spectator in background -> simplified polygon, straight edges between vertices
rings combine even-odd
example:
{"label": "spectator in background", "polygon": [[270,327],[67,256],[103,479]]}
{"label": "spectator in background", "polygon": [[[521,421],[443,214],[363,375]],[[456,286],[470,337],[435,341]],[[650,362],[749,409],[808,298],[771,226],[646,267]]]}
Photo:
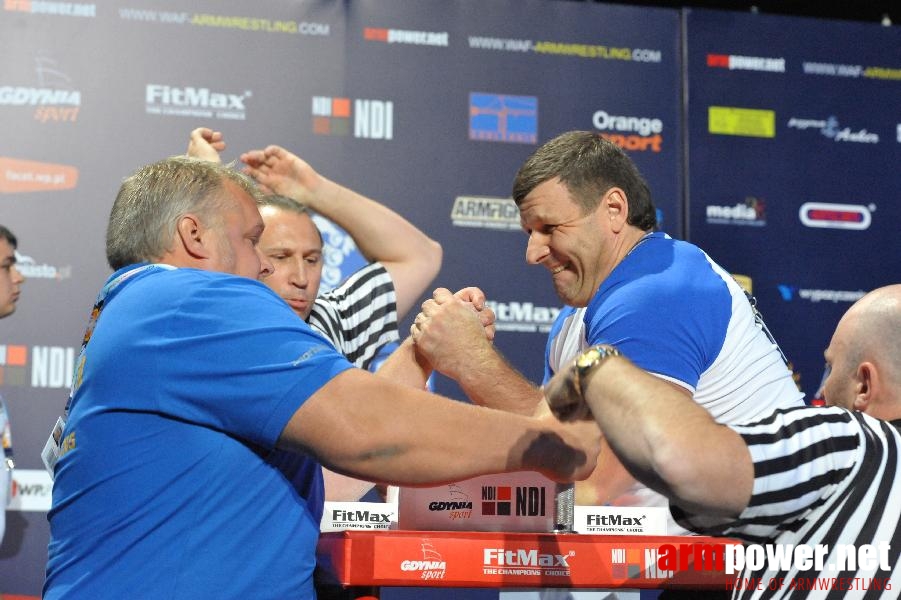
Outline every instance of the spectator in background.
{"label": "spectator in background", "polygon": [[[718,425],[710,414],[665,383],[637,368],[610,345],[590,349],[552,379],[546,389],[550,408],[563,419],[596,419],[613,451],[633,475],[670,499],[671,509],[679,522],[699,533],[740,538],[752,544],[777,544],[784,548],[827,547],[822,570],[811,560],[806,568],[797,559],[783,570],[745,568],[741,580],[769,582],[781,578],[786,584],[776,592],[770,585],[735,592],[735,598],[897,597],[901,573],[901,287],[898,283],[871,291],[852,306],[840,320],[825,355],[830,370],[824,386],[827,406],[770,410],[749,423]],[[869,560],[840,561],[840,549],[849,546],[856,551],[869,544],[874,551]],[[804,588],[803,578],[817,585],[816,579],[836,582],[828,589]]]}
{"label": "spectator in background", "polygon": [[[15,251],[17,247],[17,238],[6,226],[0,225],[0,318],[4,318],[14,313],[21,291],[21,287],[25,279],[17,269]],[[0,397],[0,445],[3,451],[0,466],[0,543],[2,543],[5,531],[5,511],[10,499],[12,472],[14,467],[13,452],[8,409],[1,395]]]}
{"label": "spectator in background", "polygon": [[531,418],[461,404],[357,369],[289,309],[282,299],[260,282],[273,268],[257,246],[264,226],[256,205],[256,188],[249,179],[222,166],[185,157],[174,157],[140,169],[123,182],[112,209],[107,232],[107,258],[114,271],[95,305],[77,364],[54,480],[49,555],[43,598],[126,598],[136,593],[153,598],[313,598],[312,575],[318,524],[290,481],[267,460],[276,449],[311,453],[332,469],[361,478],[400,484],[428,484],[495,472],[534,469],[560,481],[587,476],[599,449],[595,424],[562,425],[551,417]]}
{"label": "spectator in background", "polygon": [[[546,382],[559,368],[588,347],[605,343],[615,344],[639,366],[657,376],[681,396],[695,400],[721,422],[739,422],[777,407],[802,406],[802,399],[783,356],[753,305],[730,275],[699,248],[656,231],[656,213],[647,184],[626,152],[596,133],[574,131],[560,135],[540,147],[520,168],[513,185],[513,198],[519,209],[522,226],[527,235],[526,262],[547,268],[558,296],[565,305],[550,333],[546,351]],[[447,290],[438,290],[412,326],[417,348],[437,370],[457,380],[467,395],[479,404],[530,415],[542,404],[543,392],[512,369],[479,329],[464,325],[469,318]],[[576,503],[588,505],[666,506],[666,499],[634,480],[609,452],[602,452],[596,473],[576,487]],[[671,520],[668,533],[685,532]]]}

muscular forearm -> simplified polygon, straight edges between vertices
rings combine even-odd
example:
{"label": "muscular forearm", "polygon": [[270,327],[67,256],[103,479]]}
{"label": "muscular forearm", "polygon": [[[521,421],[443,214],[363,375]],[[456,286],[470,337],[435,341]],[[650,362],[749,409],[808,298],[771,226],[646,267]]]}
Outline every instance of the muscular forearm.
{"label": "muscular forearm", "polygon": [[716,424],[707,411],[675,390],[667,383],[642,371],[624,359],[616,357],[608,359],[591,373],[584,395],[610,446],[629,471],[640,480],[687,508],[713,514],[736,515],[747,506],[753,483],[753,468],[748,450],[740,436],[727,427]]}
{"label": "muscular forearm", "polygon": [[526,415],[536,414],[543,404],[543,395],[541,391],[513,368],[492,346],[485,346],[484,349],[468,368],[462,369],[454,377],[468,397],[476,404],[509,412]]}
{"label": "muscular forearm", "polygon": [[458,480],[488,473],[516,470],[536,470],[558,479],[588,476],[594,457],[565,443],[561,436],[569,436],[568,432],[539,420],[476,407],[379,380],[364,372],[351,369],[336,377],[308,400],[297,412],[282,435],[281,445],[310,449],[332,470],[363,479],[406,485],[423,485]]}
{"label": "muscular forearm", "polygon": [[377,376],[418,389],[425,389],[428,379],[432,372],[431,364],[416,352],[412,338],[407,337],[376,371]]}

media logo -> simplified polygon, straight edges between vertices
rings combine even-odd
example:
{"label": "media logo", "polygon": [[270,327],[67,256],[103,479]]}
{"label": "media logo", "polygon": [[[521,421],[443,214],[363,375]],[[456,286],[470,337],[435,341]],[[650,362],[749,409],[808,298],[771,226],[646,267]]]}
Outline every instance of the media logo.
{"label": "media logo", "polygon": [[626,150],[635,151],[647,151],[660,152],[663,139],[662,135],[663,125],[661,120],[657,118],[612,115],[602,110],[597,110],[592,117],[592,124],[598,130],[604,132],[601,136]]}
{"label": "media logo", "polygon": [[393,140],[393,101],[368,99],[354,99],[351,105],[351,98],[314,96],[312,102],[313,133],[322,135],[348,136],[352,126],[353,137],[362,139]]}
{"label": "media logo", "polygon": [[774,138],[776,134],[775,127],[775,111],[762,109],[753,109],[733,107],[708,106],[708,131],[712,134],[767,138]]}
{"label": "media logo", "polygon": [[448,47],[449,43],[449,32],[437,32],[380,28],[366,27],[363,31],[364,40],[392,44],[405,44]]}
{"label": "media logo", "polygon": [[57,61],[49,57],[37,56],[35,60],[36,86],[0,86],[0,106],[25,106],[34,108],[33,119],[42,123],[55,122],[76,122],[81,104],[81,92],[73,87],[71,78],[56,67]]}
{"label": "media logo", "polygon": [[469,96],[469,140],[533,144],[537,143],[538,125],[538,98],[533,96],[518,96],[471,92]]}
{"label": "media logo", "polygon": [[249,89],[240,94],[228,92],[214,91],[209,88],[187,86],[183,87],[160,84],[147,84],[145,90],[145,113],[166,116],[178,116],[196,118],[212,118],[232,120],[246,120],[245,101],[253,95]]}
{"label": "media logo", "polygon": [[10,158],[11,157],[0,157],[0,193],[12,193],[42,191],[55,191],[75,188],[78,180],[78,169],[72,166]]}
{"label": "media logo", "polygon": [[753,197],[746,197],[743,202],[739,202],[732,206],[716,205],[707,205],[706,210],[706,222],[710,224],[723,224],[757,226],[766,226],[766,204],[764,200]]}
{"label": "media logo", "polygon": [[835,116],[830,116],[826,119],[790,118],[787,124],[787,128],[801,130],[814,129],[819,130],[822,135],[836,142],[864,143],[873,144],[879,143],[879,135],[875,133],[871,133],[864,129],[854,131],[849,127],[841,127],[838,120]]}
{"label": "media logo", "polygon": [[445,578],[447,564],[445,560],[429,539],[423,539],[421,544],[422,560],[405,560],[401,561],[400,566],[401,571],[408,572],[420,572],[422,580],[436,580]]}
{"label": "media logo", "polygon": [[483,516],[546,516],[546,488],[541,486],[482,486],[481,497],[481,511]]}
{"label": "media logo", "polygon": [[756,71],[785,73],[785,59],[782,57],[775,58],[771,57],[760,57],[733,55],[708,54],[706,62],[708,67],[717,68],[724,68],[730,70],[747,70]]}
{"label": "media logo", "polygon": [[460,196],[455,199],[451,214],[453,226],[465,227],[521,231],[521,226],[518,209],[512,198],[501,198],[474,196]]}
{"label": "media logo", "polygon": [[872,220],[872,213],[876,210],[876,206],[872,204],[868,206],[858,205],[811,202],[803,203],[799,210],[799,218],[804,226],[814,228],[824,228],[854,230],[865,230],[870,227]]}
{"label": "media logo", "polygon": [[548,333],[560,309],[556,307],[547,307],[537,306],[530,302],[509,302],[487,301],[487,305],[495,312],[497,319],[495,324],[497,331],[537,332]]}
{"label": "media logo", "polygon": [[41,388],[68,388],[72,380],[75,351],[73,347],[44,346],[31,346],[31,358],[30,381],[28,377],[29,373],[28,347],[23,345],[0,345],[0,384],[14,386],[27,386]]}
{"label": "media logo", "polygon": [[76,17],[96,17],[96,4],[68,2],[61,2],[45,0],[4,0],[3,4],[4,10],[36,14]]}
{"label": "media logo", "polygon": [[71,265],[58,267],[44,263],[38,263],[31,257],[15,251],[16,263],[16,268],[25,278],[30,280],[39,279],[48,279],[60,281],[71,277],[72,269]]}
{"label": "media logo", "polygon": [[777,288],[783,300],[787,302],[793,301],[796,297],[805,300],[815,303],[823,301],[836,303],[841,302],[851,303],[855,302],[865,295],[866,291],[860,290],[852,291],[821,289],[803,289],[796,286],[785,284],[778,284]]}

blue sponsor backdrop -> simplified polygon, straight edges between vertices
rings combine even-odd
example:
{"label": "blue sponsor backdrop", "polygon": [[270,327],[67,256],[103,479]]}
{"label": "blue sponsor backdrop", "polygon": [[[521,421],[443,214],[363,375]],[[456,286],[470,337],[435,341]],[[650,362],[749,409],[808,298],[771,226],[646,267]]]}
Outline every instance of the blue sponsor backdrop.
{"label": "blue sponsor backdrop", "polygon": [[808,399],[816,394],[823,371],[823,351],[839,318],[855,299],[870,289],[901,280],[901,262],[899,185],[901,172],[901,29],[857,23],[696,10],[686,11],[687,160],[688,186],[688,238],[708,251],[728,270],[751,277],[754,292],[770,329],[795,368],[796,376]]}
{"label": "blue sponsor backdrop", "polygon": [[[514,173],[537,145],[568,129],[596,130],[626,147],[650,183],[666,232],[695,241],[731,271],[751,276],[765,314],[810,395],[819,377],[826,338],[853,294],[900,278],[898,241],[899,29],[792,18],[537,0],[264,1],[250,4],[235,0],[72,2],[32,2],[4,1],[0,17],[0,221],[17,233],[28,279],[17,314],[0,322],[0,346],[18,349],[1,355],[2,393],[9,403],[19,467],[40,470],[39,451],[65,399],[72,358],[97,290],[108,274],[103,248],[106,219],[120,180],[140,165],[184,151],[189,130],[202,124],[225,132],[225,161],[272,142],[290,148],[327,176],[397,209],[444,246],[446,260],[435,285],[485,288],[499,316],[497,344],[517,369],[539,381],[546,330],[559,303],[545,271],[525,265],[525,239],[508,196]],[[7,533],[0,550],[0,593],[40,594],[48,533],[44,512],[9,511]],[[362,263],[340,230],[326,227],[328,287]],[[34,506],[46,502],[50,488],[37,481],[19,487],[17,502]],[[437,377],[436,390],[460,398],[456,385]],[[201,98],[224,98],[224,107]]]}

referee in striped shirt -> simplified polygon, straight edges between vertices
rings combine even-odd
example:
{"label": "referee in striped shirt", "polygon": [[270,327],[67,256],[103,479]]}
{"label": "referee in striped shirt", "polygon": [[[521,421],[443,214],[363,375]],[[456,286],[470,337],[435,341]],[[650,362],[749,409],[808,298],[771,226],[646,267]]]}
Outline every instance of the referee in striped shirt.
{"label": "referee in striped shirt", "polygon": [[[901,590],[901,435],[901,283],[873,290],[853,305],[841,319],[824,356],[828,364],[823,393],[828,407],[806,407],[778,410],[750,424],[725,426],[717,424],[703,408],[673,392],[669,385],[639,369],[609,345],[592,348],[576,359],[571,369],[562,370],[546,387],[548,401],[556,416],[567,419],[596,418],[613,450],[635,477],[669,497],[674,517],[686,527],[700,533],[738,538],[749,544],[811,547],[825,556],[820,570],[793,560],[791,565],[766,563],[756,571],[745,569],[740,578],[760,580],[764,585],[735,590],[733,598],[898,598]],[[858,560],[845,560],[848,553]]]}

